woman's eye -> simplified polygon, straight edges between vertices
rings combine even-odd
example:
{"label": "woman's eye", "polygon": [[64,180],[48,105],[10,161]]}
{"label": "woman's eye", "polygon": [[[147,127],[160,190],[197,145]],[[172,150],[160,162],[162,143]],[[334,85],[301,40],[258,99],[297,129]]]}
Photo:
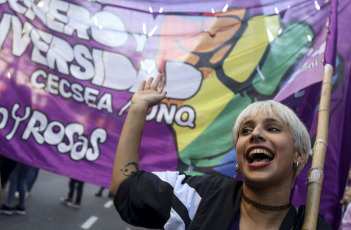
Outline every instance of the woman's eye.
{"label": "woman's eye", "polygon": [[268,131],[277,132],[279,132],[281,130],[275,127],[270,127],[269,126]]}
{"label": "woman's eye", "polygon": [[241,134],[248,134],[252,132],[252,130],[247,128],[244,128],[241,130]]}

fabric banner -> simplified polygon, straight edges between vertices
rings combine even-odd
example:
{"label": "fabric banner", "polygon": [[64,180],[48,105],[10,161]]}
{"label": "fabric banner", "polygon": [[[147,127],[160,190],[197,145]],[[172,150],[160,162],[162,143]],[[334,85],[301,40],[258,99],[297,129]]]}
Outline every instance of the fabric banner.
{"label": "fabric banner", "polygon": [[[317,111],[319,100],[330,10],[330,2],[323,0],[252,1],[182,0],[163,1],[107,0],[92,1],[24,0],[0,0],[0,155],[53,172],[109,188],[116,148],[132,95],[137,89],[141,81],[164,73],[166,81],[167,98],[149,111],[140,149],[141,168],[148,171],[177,170],[197,175],[209,173],[233,176],[236,162],[231,133],[236,118],[242,109],[254,101],[272,99],[283,102],[295,110],[310,130],[312,141],[316,133]],[[321,212],[331,224],[336,222],[335,212],[340,213],[339,201],[342,196],[350,163],[350,141],[345,141],[351,127],[347,116],[351,109],[348,101],[351,51],[347,21],[351,12],[351,2],[341,1],[338,10],[338,31],[336,67],[333,83],[329,139],[324,184],[322,192]],[[307,188],[305,176],[307,168],[298,179],[293,198],[295,204],[304,202]]]}

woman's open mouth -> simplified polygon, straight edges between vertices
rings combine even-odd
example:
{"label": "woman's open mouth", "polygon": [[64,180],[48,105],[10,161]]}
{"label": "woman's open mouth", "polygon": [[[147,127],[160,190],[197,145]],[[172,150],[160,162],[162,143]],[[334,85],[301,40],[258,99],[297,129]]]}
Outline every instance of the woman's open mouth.
{"label": "woman's open mouth", "polygon": [[247,159],[250,165],[254,166],[255,164],[256,166],[263,165],[261,166],[266,165],[274,159],[275,155],[268,150],[264,148],[252,148],[247,155]]}

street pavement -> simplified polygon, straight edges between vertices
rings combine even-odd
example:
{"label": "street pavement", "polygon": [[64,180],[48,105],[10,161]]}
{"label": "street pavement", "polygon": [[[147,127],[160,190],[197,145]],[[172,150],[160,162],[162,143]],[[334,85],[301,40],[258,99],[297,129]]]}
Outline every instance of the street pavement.
{"label": "street pavement", "polygon": [[[82,200],[80,209],[76,209],[67,206],[60,203],[60,197],[66,197],[68,192],[68,186],[69,178],[43,170],[39,170],[38,177],[32,189],[31,195],[26,201],[26,215],[13,214],[11,215],[0,214],[0,229],[13,230],[74,230],[78,229],[101,230],[144,230],[144,228],[139,228],[126,224],[119,216],[113,204],[113,200],[108,197],[108,189],[104,189],[102,197],[96,197],[95,194],[100,190],[98,186],[87,183],[84,186]],[[8,183],[2,194],[2,202],[6,201],[9,186]],[[15,199],[15,204],[19,201]]]}

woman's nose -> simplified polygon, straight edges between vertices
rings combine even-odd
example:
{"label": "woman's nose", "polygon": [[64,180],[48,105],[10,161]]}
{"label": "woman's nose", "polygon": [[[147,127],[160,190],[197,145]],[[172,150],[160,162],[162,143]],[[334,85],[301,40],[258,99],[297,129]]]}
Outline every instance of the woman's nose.
{"label": "woman's nose", "polygon": [[250,141],[250,143],[256,143],[254,144],[260,143],[264,141],[265,141],[265,139],[261,128],[260,127],[256,127],[251,134]]}

